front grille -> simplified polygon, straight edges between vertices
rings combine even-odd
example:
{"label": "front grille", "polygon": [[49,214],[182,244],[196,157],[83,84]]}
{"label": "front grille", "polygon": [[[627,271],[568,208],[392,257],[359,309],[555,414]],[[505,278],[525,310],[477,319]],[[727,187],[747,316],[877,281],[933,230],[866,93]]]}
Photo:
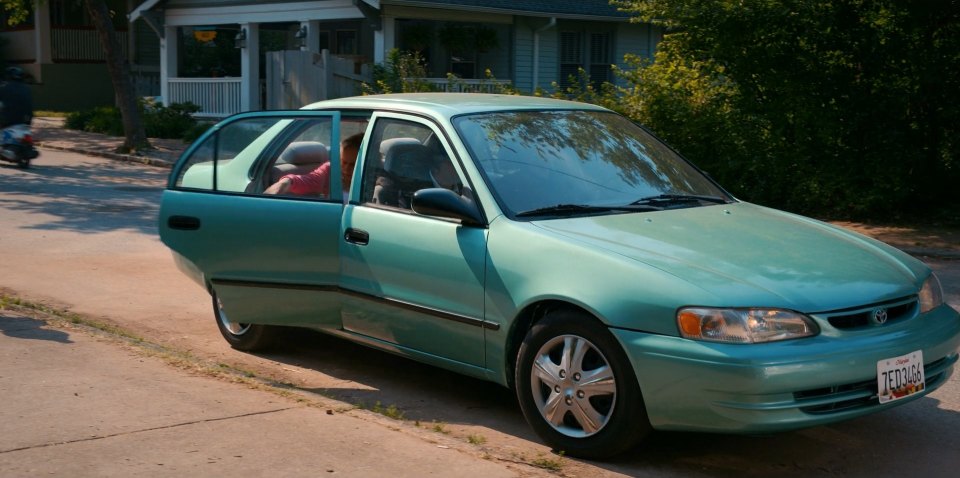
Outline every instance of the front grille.
{"label": "front grille", "polygon": [[[802,391],[794,392],[794,398],[803,412],[816,415],[829,414],[854,409],[875,406],[879,404],[876,379],[872,380]],[[959,359],[955,354],[924,365],[925,382],[927,391],[936,388],[945,377],[946,368]]]}
{"label": "front grille", "polygon": [[[919,307],[917,297],[912,297],[851,309],[823,314],[833,327],[843,330],[874,326],[880,326],[895,323],[915,316]],[[874,311],[885,308],[886,314],[885,322],[879,324],[873,320]]]}

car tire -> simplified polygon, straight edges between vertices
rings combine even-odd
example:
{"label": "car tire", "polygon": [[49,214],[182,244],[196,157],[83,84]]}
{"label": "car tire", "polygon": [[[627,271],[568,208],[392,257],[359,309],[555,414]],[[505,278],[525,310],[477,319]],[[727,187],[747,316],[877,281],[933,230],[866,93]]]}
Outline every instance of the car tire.
{"label": "car tire", "polygon": [[529,329],[519,350],[515,372],[516,391],[524,416],[538,435],[555,450],[576,457],[598,459],[617,455],[637,445],[651,430],[641,392],[631,365],[620,345],[608,330],[593,317],[581,312],[558,309],[548,314]]}
{"label": "car tire", "polygon": [[230,321],[222,306],[222,302],[216,294],[212,293],[212,300],[215,318],[219,330],[231,347],[237,350],[250,352],[264,350],[274,345],[277,337],[277,327],[265,325],[237,323]]}

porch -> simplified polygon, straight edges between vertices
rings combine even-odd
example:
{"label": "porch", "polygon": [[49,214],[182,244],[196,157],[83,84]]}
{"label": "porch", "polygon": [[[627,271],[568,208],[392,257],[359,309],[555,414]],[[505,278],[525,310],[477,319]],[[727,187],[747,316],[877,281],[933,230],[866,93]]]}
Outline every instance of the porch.
{"label": "porch", "polygon": [[[257,99],[264,109],[297,109],[313,102],[360,94],[362,83],[372,81],[369,65],[363,65],[356,74],[357,67],[353,59],[333,56],[326,49],[319,54],[297,50],[270,52],[266,54],[266,78],[260,81],[258,86],[259,94]],[[173,77],[166,80],[167,97],[163,98],[166,104],[191,102],[201,108],[194,116],[210,118],[222,118],[248,109],[243,106],[244,80],[240,77],[206,78]]]}
{"label": "porch", "polygon": [[432,78],[408,79],[407,82],[420,81],[425,82],[438,92],[487,93],[498,93],[502,92],[504,88],[512,85],[512,81],[504,79],[466,79],[451,77],[449,78]]}
{"label": "porch", "polygon": [[[221,118],[243,111],[241,107],[241,78],[170,78],[167,80],[169,95],[169,103],[182,103],[191,102],[201,107],[195,116],[209,118]],[[298,85],[280,80],[278,84],[262,83],[261,88],[266,98],[265,106],[269,109],[296,109],[316,101],[360,94],[359,83],[371,80],[367,77],[342,71],[331,73],[332,77],[327,85],[316,84],[316,90],[329,92],[320,96],[303,95],[301,91],[291,91],[291,87],[296,88]],[[440,92],[457,92],[498,93],[511,84],[510,80],[491,80],[473,79],[423,78],[409,81],[424,81]]]}

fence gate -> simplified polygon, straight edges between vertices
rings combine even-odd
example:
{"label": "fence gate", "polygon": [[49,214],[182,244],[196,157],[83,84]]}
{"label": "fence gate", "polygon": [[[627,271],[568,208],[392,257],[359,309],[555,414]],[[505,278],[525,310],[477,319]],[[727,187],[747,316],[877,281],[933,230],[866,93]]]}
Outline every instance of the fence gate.
{"label": "fence gate", "polygon": [[320,55],[306,51],[294,50],[266,52],[266,109],[297,109],[307,104],[317,101],[326,97],[323,87],[326,82],[322,80],[325,74],[320,64]]}
{"label": "fence gate", "polygon": [[365,65],[360,74],[354,73],[355,65],[352,60],[338,58],[329,54],[326,49],[321,53],[296,50],[266,52],[266,109],[296,109],[316,101],[360,94],[360,82],[370,81],[369,68]]}

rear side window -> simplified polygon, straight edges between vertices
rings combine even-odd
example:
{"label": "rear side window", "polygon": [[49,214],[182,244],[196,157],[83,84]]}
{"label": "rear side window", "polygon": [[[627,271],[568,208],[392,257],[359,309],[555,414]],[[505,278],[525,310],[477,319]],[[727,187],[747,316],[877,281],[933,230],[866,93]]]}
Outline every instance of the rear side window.
{"label": "rear side window", "polygon": [[212,135],[207,137],[190,155],[180,169],[174,188],[220,191],[244,191],[250,180],[248,172],[262,153],[270,144],[293,120],[274,117],[244,119],[226,124]]}
{"label": "rear side window", "polygon": [[341,119],[339,113],[328,112],[296,113],[288,114],[269,114],[228,119],[192,150],[189,156],[178,167],[174,188],[205,191],[249,194],[275,198],[290,197],[320,199],[328,199],[332,178],[329,170],[323,176],[316,174],[313,182],[324,186],[305,191],[301,190],[281,194],[267,189],[285,176],[309,176],[323,168],[338,171],[339,167],[328,163],[339,155],[338,139],[364,131],[370,114],[355,113]]}

